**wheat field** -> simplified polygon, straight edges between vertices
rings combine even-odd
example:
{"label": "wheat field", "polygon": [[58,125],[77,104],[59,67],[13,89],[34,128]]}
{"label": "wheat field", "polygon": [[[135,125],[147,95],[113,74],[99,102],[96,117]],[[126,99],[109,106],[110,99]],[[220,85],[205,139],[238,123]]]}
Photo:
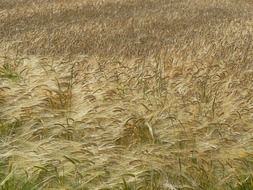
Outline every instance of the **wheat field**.
{"label": "wheat field", "polygon": [[162,190],[253,190],[253,184],[253,1],[249,0],[0,0],[0,190]]}

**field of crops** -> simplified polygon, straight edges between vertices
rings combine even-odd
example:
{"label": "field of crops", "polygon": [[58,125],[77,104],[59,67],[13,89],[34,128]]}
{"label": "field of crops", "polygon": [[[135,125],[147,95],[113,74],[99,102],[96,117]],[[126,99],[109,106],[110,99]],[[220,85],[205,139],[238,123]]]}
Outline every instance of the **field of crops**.
{"label": "field of crops", "polygon": [[249,0],[0,0],[0,190],[166,190],[253,190],[253,1]]}

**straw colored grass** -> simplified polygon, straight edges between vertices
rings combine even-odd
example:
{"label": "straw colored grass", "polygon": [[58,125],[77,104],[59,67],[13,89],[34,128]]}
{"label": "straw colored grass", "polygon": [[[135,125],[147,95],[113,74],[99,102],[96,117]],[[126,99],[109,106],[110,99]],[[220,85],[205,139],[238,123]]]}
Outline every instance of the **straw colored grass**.
{"label": "straw colored grass", "polygon": [[253,5],[250,1],[206,0],[184,0],[88,1],[57,1],[1,0],[0,5],[0,141],[0,190],[63,189],[181,190],[244,190],[253,189],[253,64],[253,49],[252,42],[253,28],[252,11]]}

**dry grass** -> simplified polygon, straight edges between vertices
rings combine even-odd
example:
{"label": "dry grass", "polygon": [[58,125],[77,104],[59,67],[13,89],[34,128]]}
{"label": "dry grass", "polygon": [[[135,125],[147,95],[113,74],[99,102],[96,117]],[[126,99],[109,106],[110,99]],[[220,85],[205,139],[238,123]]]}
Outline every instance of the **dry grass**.
{"label": "dry grass", "polygon": [[182,190],[194,189],[199,190],[240,190],[253,189],[253,63],[253,48],[252,43],[253,27],[252,12],[253,4],[246,0],[235,1],[223,0],[152,0],[87,1],[58,0],[54,1],[0,0],[0,47],[2,51],[0,61],[0,190],[23,189],[65,189]]}

